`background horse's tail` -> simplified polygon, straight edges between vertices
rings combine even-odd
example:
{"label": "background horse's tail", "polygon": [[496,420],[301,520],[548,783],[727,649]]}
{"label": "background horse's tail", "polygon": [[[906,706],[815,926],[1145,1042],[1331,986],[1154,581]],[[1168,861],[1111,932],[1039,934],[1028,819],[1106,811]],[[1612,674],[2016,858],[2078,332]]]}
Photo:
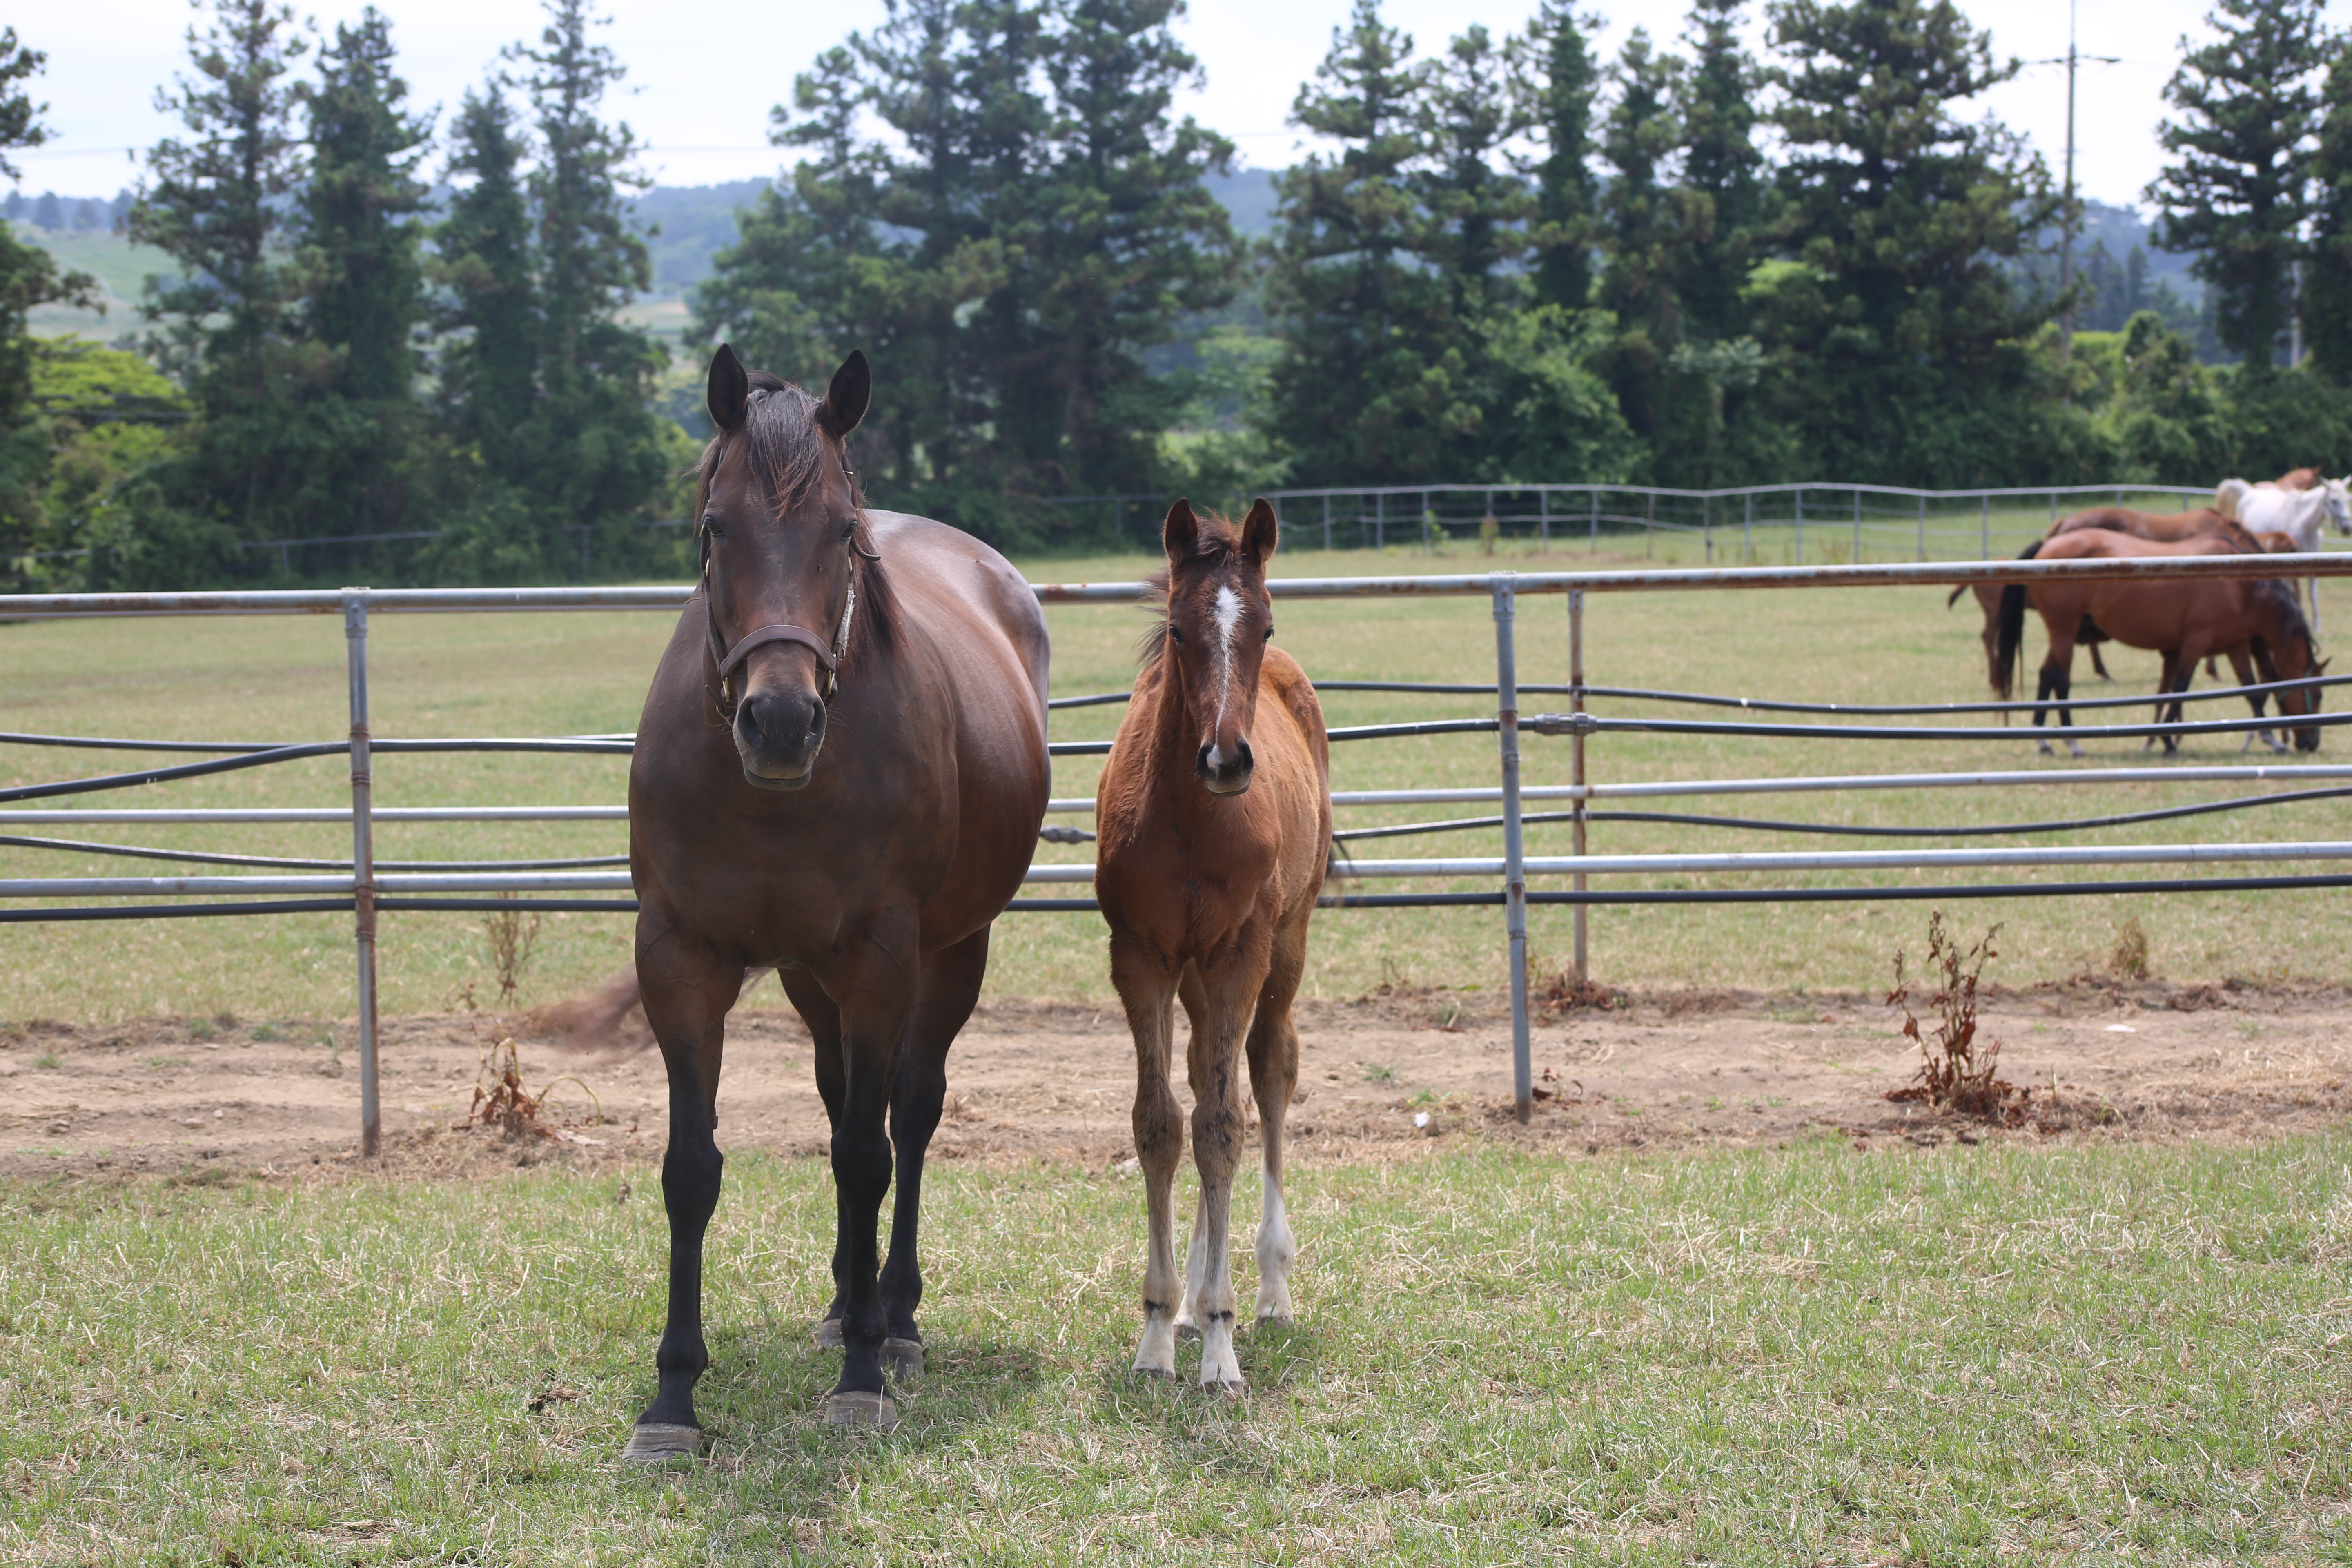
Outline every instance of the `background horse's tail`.
{"label": "background horse's tail", "polygon": [[1971,585],[1967,584],[1963,584],[1954,587],[1947,601],[1947,606],[1948,610],[1953,606],[1960,596],[1969,590]]}
{"label": "background horse's tail", "polygon": [[[2001,701],[2011,700],[2017,656],[2022,639],[2027,592],[2023,584],[2009,584],[2002,587],[1997,622],[1997,640],[1992,663],[1992,683]],[[2032,541],[2021,553],[2020,559],[2035,559],[2043,541]]]}

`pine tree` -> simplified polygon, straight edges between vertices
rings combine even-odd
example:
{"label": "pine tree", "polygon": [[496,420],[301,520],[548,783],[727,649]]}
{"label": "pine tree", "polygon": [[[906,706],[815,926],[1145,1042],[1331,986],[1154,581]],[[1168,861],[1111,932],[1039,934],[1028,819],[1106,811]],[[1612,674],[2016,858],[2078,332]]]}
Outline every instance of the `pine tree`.
{"label": "pine tree", "polygon": [[1070,489],[1115,492],[1146,489],[1157,479],[1159,437],[1175,418],[1181,384],[1155,382],[1144,373],[1143,351],[1171,337],[1178,313],[1214,310],[1231,300],[1239,260],[1228,215],[1202,183],[1203,173],[1230,167],[1233,144],[1188,118],[1171,122],[1174,91],[1200,69],[1171,29],[1180,0],[1066,0],[1049,37],[1045,73],[1053,89],[1055,159],[1040,199],[1045,303],[1039,327],[1052,357],[1045,378],[1058,413],[1050,467]]}
{"label": "pine tree", "polygon": [[293,121],[297,96],[289,74],[310,45],[296,31],[291,9],[262,0],[217,0],[206,30],[190,29],[187,41],[194,70],[157,95],[158,107],[179,116],[194,138],[163,140],[148,153],[149,182],[125,222],[131,239],[163,250],[180,266],[176,279],[150,280],[142,313],[157,328],[150,347],[192,392],[201,412],[192,457],[168,487],[184,525],[150,541],[156,556],[143,570],[162,578],[218,572],[230,565],[220,524],[258,540],[303,521],[298,500],[308,454],[291,442],[298,426],[293,406],[307,369],[297,348],[304,274],[287,244],[290,197],[306,171]]}
{"label": "pine tree", "polygon": [[1538,258],[1536,269],[1537,295],[1541,301],[1568,310],[1582,309],[1590,300],[1592,280],[1591,247],[1597,200],[1595,180],[1591,170],[1592,104],[1598,79],[1586,38],[1603,25],[1598,16],[1577,17],[1562,0],[1543,0],[1527,37],[1523,86],[1544,152],[1534,171],[1538,191],[1534,239]]}
{"label": "pine tree", "polygon": [[2300,305],[2306,345],[2314,367],[2339,385],[2352,385],[2352,45],[2336,39],[2323,92],[2324,110],[2312,169],[2314,187],[2314,230]]}
{"label": "pine tree", "polygon": [[436,228],[434,275],[454,301],[443,326],[457,334],[441,354],[443,419],[459,438],[484,454],[512,455],[517,429],[531,416],[536,400],[538,308],[531,270],[531,222],[520,170],[525,150],[512,108],[498,82],[482,91],[467,91],[451,130],[450,178],[468,180],[449,196],[444,219]]}
{"label": "pine tree", "polygon": [[1690,191],[1669,184],[1665,165],[1681,142],[1682,60],[1654,51],[1645,30],[1635,27],[1610,74],[1616,89],[1606,120],[1601,152],[1613,173],[1604,195],[1601,230],[1607,240],[1607,262],[1600,281],[1599,304],[1616,314],[1620,328],[1609,357],[1610,375],[1627,421],[1638,435],[1654,443],[1661,430],[1667,360],[1685,336],[1678,273],[1692,237],[1703,231],[1707,209]]}
{"label": "pine tree", "polygon": [[2292,266],[2302,253],[2317,98],[2313,79],[2326,36],[2319,0],[2219,0],[2210,20],[2223,36],[2209,46],[2189,50],[2165,90],[2177,117],[2161,121],[2158,137],[2175,159],[2145,193],[2164,213],[2159,243],[2168,250],[2197,252],[2190,268],[2215,294],[2215,326],[2221,342],[2252,366],[2271,367],[2293,309]]}
{"label": "pine tree", "polygon": [[369,6],[356,26],[341,26],[320,58],[320,80],[305,91],[311,151],[310,174],[300,195],[302,255],[309,286],[303,321],[306,337],[332,356],[302,399],[318,455],[306,478],[333,531],[399,532],[407,522],[406,479],[435,468],[420,461],[425,436],[416,416],[415,336],[425,310],[420,250],[426,191],[415,174],[430,124],[403,109],[406,85],[394,72],[387,19]]}
{"label": "pine tree", "polygon": [[1688,338],[1703,342],[1727,342],[1745,335],[1749,325],[1742,294],[1750,269],[1769,247],[1770,179],[1765,158],[1754,139],[1762,72],[1740,44],[1738,29],[1745,0],[1698,0],[1688,16],[1686,40],[1694,52],[1677,101],[1683,132],[1682,188],[1704,198],[1706,211],[1695,216],[1675,277]]}
{"label": "pine tree", "polygon": [[2052,311],[2015,300],[2005,268],[2054,216],[2058,203],[2039,163],[1997,122],[1959,120],[1956,108],[2013,76],[2017,63],[1994,61],[1988,35],[1974,30],[1949,0],[1780,0],[1769,8],[1774,43],[1787,63],[1770,73],[1784,95],[1773,117],[1790,151],[1779,173],[1793,261],[1752,283],[1759,331],[1775,361],[1773,393],[1780,420],[1801,436],[1811,471],[1906,483],[1959,484],[2044,468],[2075,435],[2048,426],[2029,338]]}
{"label": "pine tree", "polygon": [[536,47],[516,46],[509,56],[528,69],[522,79],[534,115],[539,161],[528,182],[536,226],[533,257],[539,300],[539,388],[533,420],[511,450],[483,453],[493,472],[517,479],[532,504],[564,528],[585,531],[582,555],[591,572],[640,565],[651,558],[647,531],[629,527],[659,495],[679,453],[646,404],[651,380],[667,361],[662,349],[644,333],[615,320],[621,306],[651,285],[648,250],[627,214],[625,194],[646,184],[629,168],[639,149],[626,124],[608,124],[598,116],[604,93],[626,74],[610,49],[590,42],[586,0],[547,0],[548,23]]}
{"label": "pine tree", "polygon": [[1507,149],[1530,128],[1525,95],[1513,91],[1513,62],[1484,26],[1475,26],[1452,40],[1444,53],[1432,60],[1422,96],[1420,135],[1428,157],[1412,184],[1429,222],[1421,250],[1452,284],[1454,309],[1472,317],[1517,298],[1516,269],[1527,252],[1524,230],[1536,206],[1527,184],[1504,161]]}
{"label": "pine tree", "polygon": [[1423,72],[1411,62],[1412,40],[1381,21],[1376,0],[1358,0],[1347,28],[1335,28],[1331,48],[1293,105],[1291,123],[1342,144],[1337,156],[1312,154],[1283,176],[1267,301],[1285,341],[1272,380],[1273,422],[1293,450],[1298,476],[1312,482],[1406,483],[1433,471],[1446,441],[1445,400],[1429,383],[1456,342],[1448,284],[1420,262],[1426,221],[1410,184],[1423,146],[1416,132]]}

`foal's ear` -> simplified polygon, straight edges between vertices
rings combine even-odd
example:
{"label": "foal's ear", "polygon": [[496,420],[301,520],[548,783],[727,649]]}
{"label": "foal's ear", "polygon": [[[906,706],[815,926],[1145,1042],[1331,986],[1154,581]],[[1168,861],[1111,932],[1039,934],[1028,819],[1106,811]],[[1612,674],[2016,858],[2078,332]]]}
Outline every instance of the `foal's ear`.
{"label": "foal's ear", "polygon": [[1190,555],[1197,541],[1199,521],[1187,499],[1180,498],[1172,505],[1167,514],[1163,527],[1163,546],[1171,562],[1179,562]]}
{"label": "foal's ear", "polygon": [[1278,525],[1274,509],[1267,500],[1261,497],[1256,499],[1244,520],[1240,549],[1255,567],[1262,569],[1265,561],[1276,552],[1278,539]]}
{"label": "foal's ear", "polygon": [[815,411],[814,419],[819,426],[838,439],[845,438],[859,425],[868,409],[872,387],[872,375],[868,363],[861,350],[853,350],[833,377],[825,395]]}
{"label": "foal's ear", "polygon": [[715,353],[709,371],[706,394],[706,405],[715,426],[722,433],[732,433],[741,428],[748,402],[748,374],[730,344],[721,344]]}

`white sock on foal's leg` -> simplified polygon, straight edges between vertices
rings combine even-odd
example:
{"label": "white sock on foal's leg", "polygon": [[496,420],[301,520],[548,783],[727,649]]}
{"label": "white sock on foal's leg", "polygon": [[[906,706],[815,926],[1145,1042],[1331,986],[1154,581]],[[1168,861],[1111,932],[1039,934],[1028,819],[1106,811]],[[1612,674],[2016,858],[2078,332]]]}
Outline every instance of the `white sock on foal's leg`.
{"label": "white sock on foal's leg", "polygon": [[1200,1300],[1207,1268],[1209,1220],[1204,1196],[1196,1205],[1196,1214],[1185,1268],[1182,1295],[1173,1327],[1181,1338],[1197,1335],[1200,1331],[1201,1314],[1206,1310]]}
{"label": "white sock on foal's leg", "polygon": [[1287,1324],[1294,1311],[1286,1278],[1297,1257],[1296,1244],[1286,1220],[1286,1209],[1279,1174],[1269,1168],[1264,1172],[1264,1209],[1255,1250],[1260,1278],[1255,1315],[1258,1323]]}

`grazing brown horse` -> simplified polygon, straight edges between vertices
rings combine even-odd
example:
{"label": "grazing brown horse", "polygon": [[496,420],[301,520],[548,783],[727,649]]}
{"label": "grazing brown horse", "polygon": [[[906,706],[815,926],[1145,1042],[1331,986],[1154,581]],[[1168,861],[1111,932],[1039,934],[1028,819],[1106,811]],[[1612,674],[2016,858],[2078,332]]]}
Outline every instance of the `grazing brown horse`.
{"label": "grazing brown horse", "polygon": [[[628,1455],[651,1459],[699,1445],[692,1390],[709,1361],[701,1328],[701,1245],[719,1192],[722,1158],[713,1138],[725,1021],[750,973],[773,966],[814,1039],[814,1076],[830,1121],[838,1218],[831,1311],[845,1353],[827,1418],[841,1426],[894,1422],[884,1371],[919,1371],[918,1219],[924,1152],[941,1111],[947,1052],[981,990],[992,923],[1022,884],[1047,800],[1047,635],[1033,593],[1009,563],[981,542],[933,521],[863,508],[844,444],[867,408],[871,380],[863,354],[852,353],[821,401],[768,374],[750,374],[721,346],[709,367],[707,402],[718,434],[702,457],[697,518],[704,575],[660,661],[640,721],[630,780],[631,864],[638,900],[635,973],[668,1075],[670,1114],[662,1184],[671,1234],[667,1319],[656,1358],[659,1389],[634,1431]],[[877,1217],[894,1174],[898,1188],[887,1262],[877,1271]]]}
{"label": "grazing brown horse", "polygon": [[[2302,679],[2323,670],[2308,627],[2287,584],[2267,579],[2126,582],[2043,582],[2004,588],[1998,658],[2013,667],[2028,603],[2040,613],[2050,639],[2035,700],[2058,702],[2061,728],[2071,729],[2071,662],[2076,627],[2090,617],[2115,641],[2163,654],[2156,721],[2178,721],[2182,704],[2162,699],[2188,689],[2198,661],[2213,653],[2246,648],[2265,681]],[[2232,541],[2218,536],[2164,544],[2102,530],[2086,530],[2037,542],[2022,553],[2021,559],[2111,559],[2120,557],[2239,553]],[[2278,694],[2282,719],[2317,711],[2316,689],[2298,689]],[[2294,730],[2295,749],[2311,752],[2320,743],[2316,726]],[[2178,737],[2163,737],[2166,752],[2178,750]],[[2034,725],[2042,728],[2048,710],[2036,710]],[[2081,747],[2068,736],[2069,749],[2081,755]]]}
{"label": "grazing brown horse", "polygon": [[[1282,1200],[1283,1126],[1296,1080],[1298,1046],[1290,1013],[1331,842],[1328,741],[1318,700],[1297,663],[1267,643],[1274,631],[1264,569],[1278,541],[1275,512],[1261,498],[1239,526],[1177,501],[1165,518],[1165,605],[1098,788],[1097,896],[1110,930],[1111,972],[1136,1041],[1139,1081],[1132,1122],[1147,1194],[1149,1248],[1138,1373],[1172,1378],[1179,1317],[1197,1323],[1202,1337],[1201,1384],[1237,1392],[1244,1381],[1234,1348],[1235,1305],[1228,1236],[1233,1187],[1246,1131],[1239,1066],[1244,1048],[1263,1138],[1264,1209],[1256,1243],[1258,1321],[1286,1321],[1292,1310],[1287,1277],[1296,1251]],[[1169,1086],[1174,1003],[1181,996],[1191,1029],[1186,1067],[1195,1102],[1192,1131],[1202,1189],[1185,1279],[1175,1271],[1171,1188],[1184,1138],[1178,1103]]]}
{"label": "grazing brown horse", "polygon": [[[2089,529],[2107,530],[2158,542],[2174,542],[2231,531],[2245,531],[2234,520],[2210,507],[2174,513],[2156,513],[2118,507],[2097,507],[2069,515],[2053,524],[2044,537],[2052,538]],[[2245,546],[2258,551],[2259,544]]]}

